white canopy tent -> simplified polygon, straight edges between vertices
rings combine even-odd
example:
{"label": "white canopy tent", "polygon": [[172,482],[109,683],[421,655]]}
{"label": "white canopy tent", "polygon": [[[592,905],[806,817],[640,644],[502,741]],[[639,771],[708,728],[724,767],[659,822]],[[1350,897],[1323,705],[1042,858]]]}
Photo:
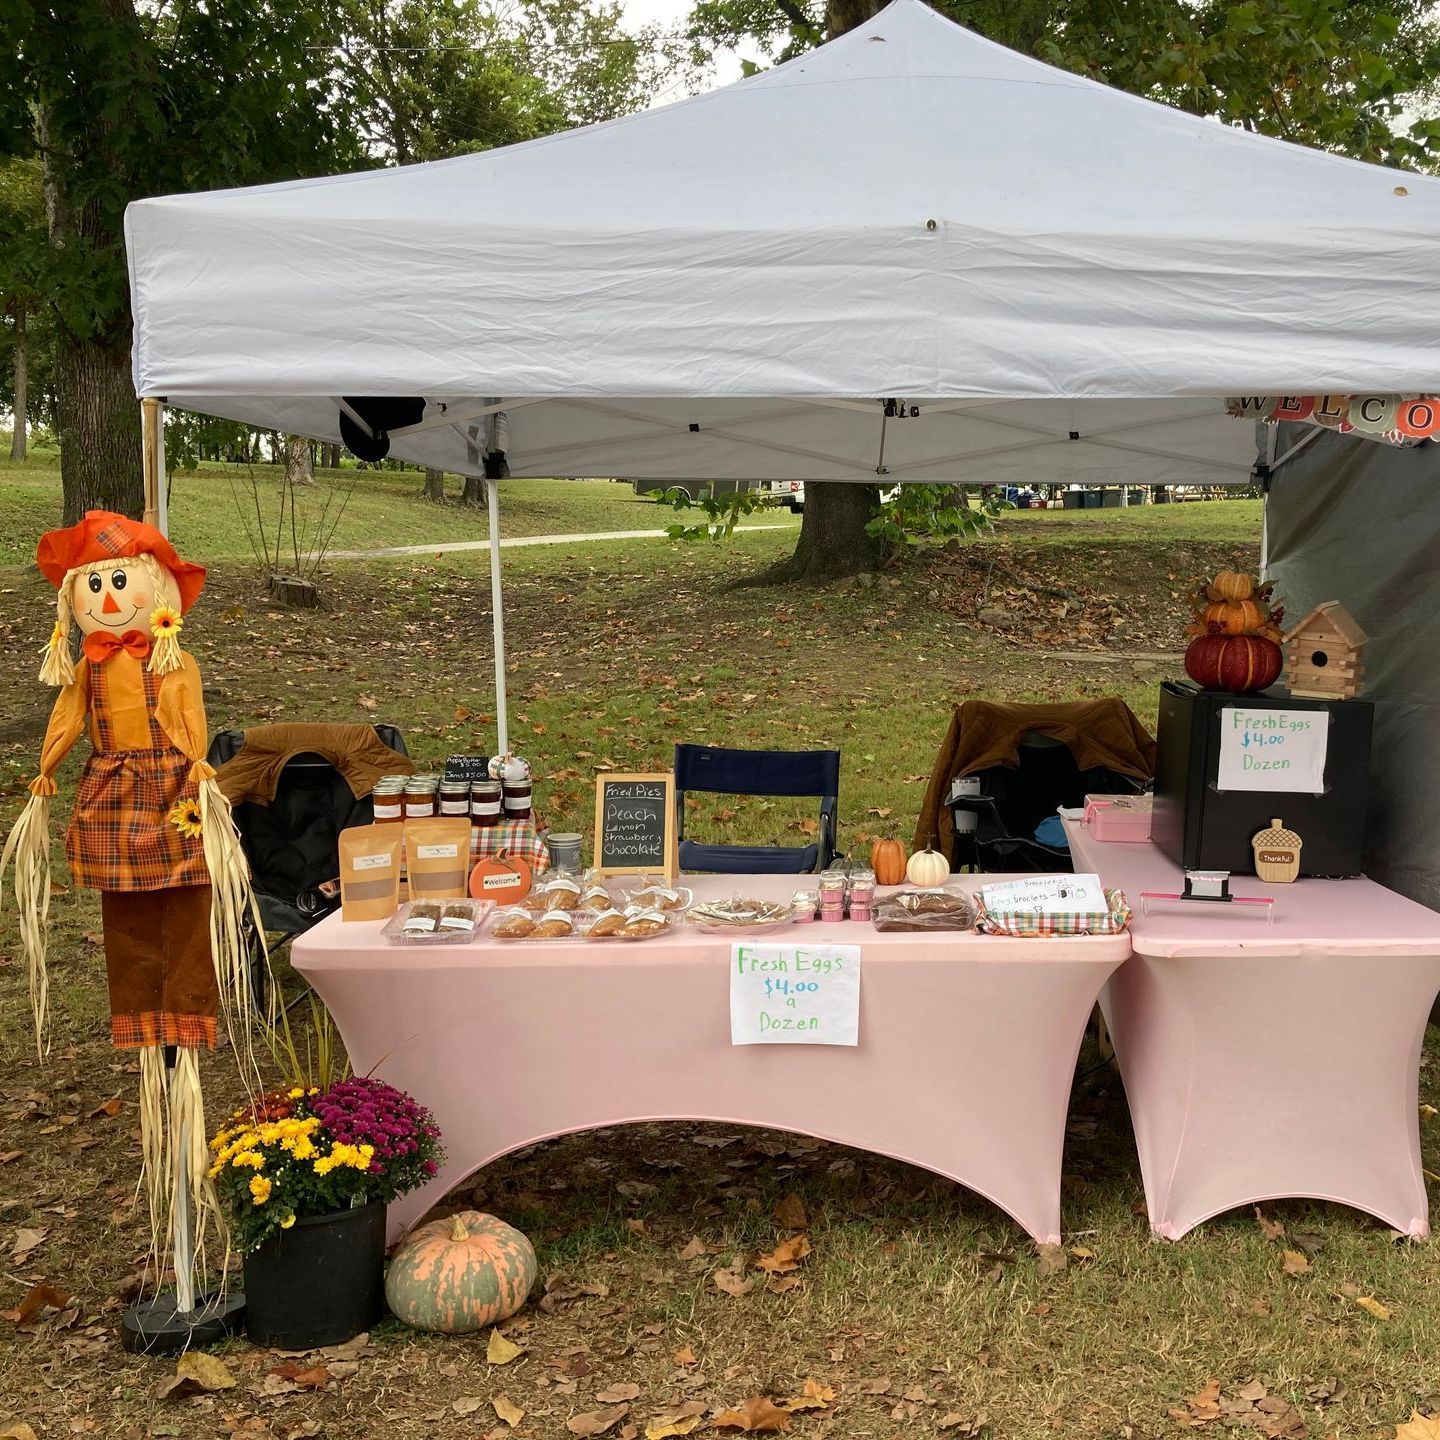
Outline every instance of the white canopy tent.
{"label": "white canopy tent", "polygon": [[1142,100],[997,47],[912,0],[897,0],[869,23],[793,62],[698,98],[538,141],[449,161],[285,184],[142,200],[127,211],[137,394],[244,422],[335,442],[344,412],[365,431],[381,428],[365,397],[416,397],[418,418],[386,425],[393,456],[458,473],[525,476],[611,475],[665,482],[693,479],[1203,484],[1249,480],[1256,455],[1253,429],[1223,414],[1223,395],[1412,390],[1436,385],[1440,302],[1440,184],[1256,136]]}

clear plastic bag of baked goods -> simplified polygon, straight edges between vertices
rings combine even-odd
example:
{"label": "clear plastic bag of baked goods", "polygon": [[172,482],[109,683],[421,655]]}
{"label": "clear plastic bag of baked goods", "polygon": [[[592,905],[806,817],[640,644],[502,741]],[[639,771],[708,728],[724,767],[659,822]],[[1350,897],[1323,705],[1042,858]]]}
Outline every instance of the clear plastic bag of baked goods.
{"label": "clear plastic bag of baked goods", "polygon": [[1131,910],[1124,892],[1117,889],[1104,889],[1106,910],[1045,913],[1035,910],[988,910],[982,898],[977,895],[977,926],[983,934],[1024,938],[1038,938],[1048,936],[1099,936],[1118,935],[1129,929]]}
{"label": "clear plastic bag of baked goods", "polygon": [[657,910],[667,913],[683,912],[694,902],[694,895],[692,889],[672,885],[662,876],[640,876],[628,890],[626,896],[627,904],[635,905],[645,909]]}
{"label": "clear plastic bag of baked goods", "polygon": [[967,931],[974,928],[976,916],[968,894],[957,887],[909,887],[876,902],[872,914],[872,920],[877,932],[920,932]]}
{"label": "clear plastic bag of baked goods", "polygon": [[582,885],[580,879],[571,874],[563,873],[548,877],[540,887],[544,895],[545,901],[543,908],[546,913],[561,911],[575,911],[581,908]]}
{"label": "clear plastic bag of baked goods", "polygon": [[625,908],[623,925],[613,932],[615,938],[626,941],[643,940],[667,933],[672,927],[673,912],[635,905],[630,905]]}
{"label": "clear plastic bag of baked goods", "polygon": [[579,908],[599,912],[605,912],[619,909],[615,897],[607,885],[603,876],[591,870],[584,873],[581,880]]}
{"label": "clear plastic bag of baked goods", "polygon": [[504,940],[515,940],[528,938],[532,933],[540,917],[523,904],[498,909],[491,917],[487,933],[494,938]]}

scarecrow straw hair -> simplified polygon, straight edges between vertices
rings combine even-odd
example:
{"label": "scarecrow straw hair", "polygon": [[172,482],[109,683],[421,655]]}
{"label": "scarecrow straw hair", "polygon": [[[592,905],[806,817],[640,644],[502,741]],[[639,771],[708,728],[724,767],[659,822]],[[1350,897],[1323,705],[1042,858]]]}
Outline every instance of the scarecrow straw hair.
{"label": "scarecrow straw hair", "polygon": [[[136,556],[120,557],[74,567],[66,572],[58,588],[56,626],[45,648],[39,677],[42,683],[58,687],[74,683],[75,667],[70,648],[70,634],[74,619],[70,595],[76,577],[138,567],[150,581],[153,598],[159,603],[162,587],[173,578],[153,555],[147,553]],[[154,639],[148,669],[161,676],[179,670],[183,665],[178,634],[172,632]]]}
{"label": "scarecrow straw hair", "polygon": [[45,1033],[48,1007],[48,981],[46,950],[51,889],[50,848],[50,799],[44,794],[32,794],[10,833],[0,857],[0,901],[3,901],[3,876],[13,859],[15,867],[15,889],[22,941],[27,961],[30,994],[38,1054],[43,1058],[49,1048]]}

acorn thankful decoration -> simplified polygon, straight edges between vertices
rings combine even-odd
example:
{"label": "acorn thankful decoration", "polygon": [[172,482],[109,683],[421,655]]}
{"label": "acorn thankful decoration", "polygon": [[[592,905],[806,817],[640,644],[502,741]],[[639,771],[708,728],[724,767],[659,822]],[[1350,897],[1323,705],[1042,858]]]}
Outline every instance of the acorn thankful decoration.
{"label": "acorn thankful decoration", "polygon": [[1277,679],[1282,668],[1279,626],[1284,609],[1270,607],[1271,586],[1258,587],[1250,575],[1234,571],[1222,571],[1196,593],[1192,619],[1186,633],[1194,637],[1187,649],[1184,662],[1187,675],[1203,688],[1240,694],[1263,690]]}
{"label": "acorn thankful decoration", "polygon": [[[207,1222],[220,1222],[208,1168],[197,1050],[217,1044],[217,1016],[222,1009],[248,1078],[259,1081],[249,1040],[250,974],[242,926],[248,916],[264,935],[230,809],[206,760],[208,737],[199,669],[178,642],[188,613],[204,584],[204,567],[183,561],[160,530],[116,513],[91,511],[77,524],[40,537],[37,566],[57,590],[57,618],[45,650],[39,679],[59,689],[26,805],[0,854],[0,878],[12,862],[38,1049],[46,1053],[50,814],[56,771],[82,734],[89,733],[93,749],[84,766],[65,843],[73,883],[99,891],[114,1046],[139,1051],[142,1184],[149,1204],[154,1249],[173,1238],[175,1186],[184,1184],[191,1201],[190,1260],[201,1258]],[[81,657],[71,656],[71,624],[82,632]],[[174,1048],[173,1066],[165,1065],[165,1047]]]}
{"label": "acorn thankful decoration", "polygon": [[1273,818],[1270,828],[1259,831],[1252,839],[1256,873],[1259,879],[1268,883],[1290,883],[1298,877],[1302,841],[1298,834],[1285,828],[1280,818]]}

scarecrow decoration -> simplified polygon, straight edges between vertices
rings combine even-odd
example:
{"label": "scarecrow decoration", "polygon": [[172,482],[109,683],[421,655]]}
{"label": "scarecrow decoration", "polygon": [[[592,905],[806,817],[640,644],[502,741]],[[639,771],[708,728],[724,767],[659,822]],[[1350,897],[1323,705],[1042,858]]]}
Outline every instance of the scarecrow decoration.
{"label": "scarecrow decoration", "polygon": [[[242,1060],[254,1071],[247,1024],[251,996],[241,922],[255,912],[248,871],[226,802],[205,759],[208,738],[199,670],[179,644],[185,617],[204,586],[204,567],[183,561],[160,530],[122,515],[95,510],[76,525],[44,534],[37,549],[38,568],[57,589],[57,620],[44,653],[39,679],[59,688],[29,799],[0,857],[0,876],[12,860],[38,1047],[46,1050],[46,939],[50,894],[49,813],[57,769],[87,727],[92,741],[65,841],[73,883],[100,891],[113,1044],[140,1052],[142,1180],[149,1203],[153,1249],[163,1234],[180,1270],[202,1256],[206,1222],[219,1219],[206,1174],[209,1162],[197,1053],[217,1044],[217,1016],[223,1009]],[[81,659],[71,657],[71,624],[82,632]]]}

